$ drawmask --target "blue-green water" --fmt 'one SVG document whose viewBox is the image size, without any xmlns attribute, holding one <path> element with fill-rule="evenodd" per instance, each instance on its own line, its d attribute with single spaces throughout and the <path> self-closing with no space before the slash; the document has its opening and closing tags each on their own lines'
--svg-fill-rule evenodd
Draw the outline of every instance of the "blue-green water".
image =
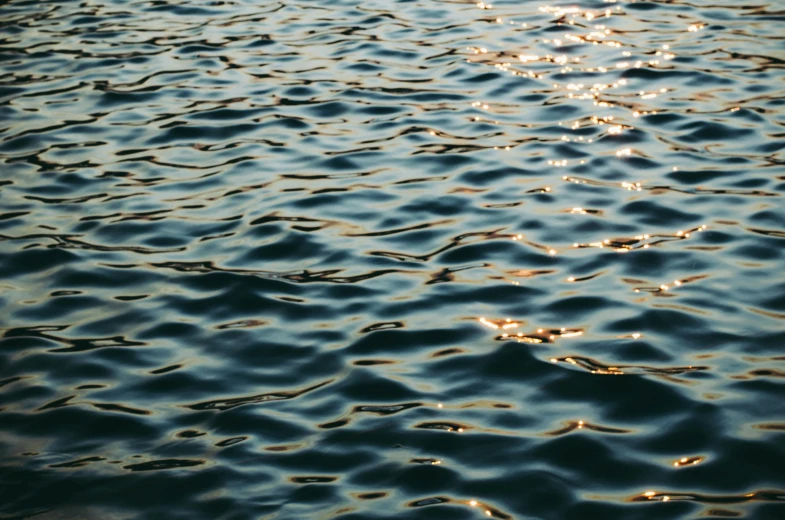
<svg viewBox="0 0 785 520">
<path fill-rule="evenodd" d="M 536 3 L 508 0 L 491 6 L 460 1 L 209 1 L 9 1 L 0 2 L 0 518 L 73 519 L 558 519 L 785 518 L 785 72 L 784 13 L 777 0 Z"/>
</svg>

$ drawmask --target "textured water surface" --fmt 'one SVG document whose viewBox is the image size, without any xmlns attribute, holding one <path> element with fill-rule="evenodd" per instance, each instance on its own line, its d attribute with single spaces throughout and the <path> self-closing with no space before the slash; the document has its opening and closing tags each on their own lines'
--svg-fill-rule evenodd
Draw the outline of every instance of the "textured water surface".
<svg viewBox="0 0 785 520">
<path fill-rule="evenodd" d="M 301 519 L 651 519 L 718 517 L 785 519 L 785 72 L 785 13 L 779 0 L 690 0 L 553 4 L 509 0 L 490 5 L 454 0 L 224 0 L 5 0 L 0 12 L 0 518 Z"/>
</svg>

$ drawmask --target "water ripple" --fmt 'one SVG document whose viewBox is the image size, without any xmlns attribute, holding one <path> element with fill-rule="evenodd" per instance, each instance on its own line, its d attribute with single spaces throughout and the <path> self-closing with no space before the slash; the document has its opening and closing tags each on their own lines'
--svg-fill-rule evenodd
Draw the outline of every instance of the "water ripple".
<svg viewBox="0 0 785 520">
<path fill-rule="evenodd" d="M 777 2 L 582 0 L 573 5 L 444 1 L 381 2 L 284 0 L 263 5 L 249 0 L 6 1 L 0 17 L 0 290 L 0 468 L 4 478 L 1 518 L 440 518 L 635 519 L 726 517 L 783 518 L 783 361 L 785 197 L 782 12 Z"/>
</svg>

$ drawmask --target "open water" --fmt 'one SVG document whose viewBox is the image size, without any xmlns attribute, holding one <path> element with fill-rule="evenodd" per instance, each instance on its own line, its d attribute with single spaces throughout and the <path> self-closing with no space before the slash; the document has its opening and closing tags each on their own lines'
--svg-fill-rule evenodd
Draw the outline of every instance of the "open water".
<svg viewBox="0 0 785 520">
<path fill-rule="evenodd" d="M 83 0 L 5 0 L 0 11 L 0 519 L 562 519 L 785 518 L 785 12 L 780 0 L 593 1 L 558 4 L 506 0 L 494 5 L 453 0 Z"/>
</svg>

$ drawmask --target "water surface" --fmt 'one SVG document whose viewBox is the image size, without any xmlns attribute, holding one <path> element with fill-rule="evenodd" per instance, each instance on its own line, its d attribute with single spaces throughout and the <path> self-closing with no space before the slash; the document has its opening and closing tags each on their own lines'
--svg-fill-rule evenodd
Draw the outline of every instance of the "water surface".
<svg viewBox="0 0 785 520">
<path fill-rule="evenodd" d="M 573 3 L 354 0 L 7 1 L 0 6 L 0 518 L 291 519 L 648 519 L 716 517 L 785 518 L 785 204 L 785 47 L 782 5 L 774 0 L 577 1 Z"/>
</svg>

